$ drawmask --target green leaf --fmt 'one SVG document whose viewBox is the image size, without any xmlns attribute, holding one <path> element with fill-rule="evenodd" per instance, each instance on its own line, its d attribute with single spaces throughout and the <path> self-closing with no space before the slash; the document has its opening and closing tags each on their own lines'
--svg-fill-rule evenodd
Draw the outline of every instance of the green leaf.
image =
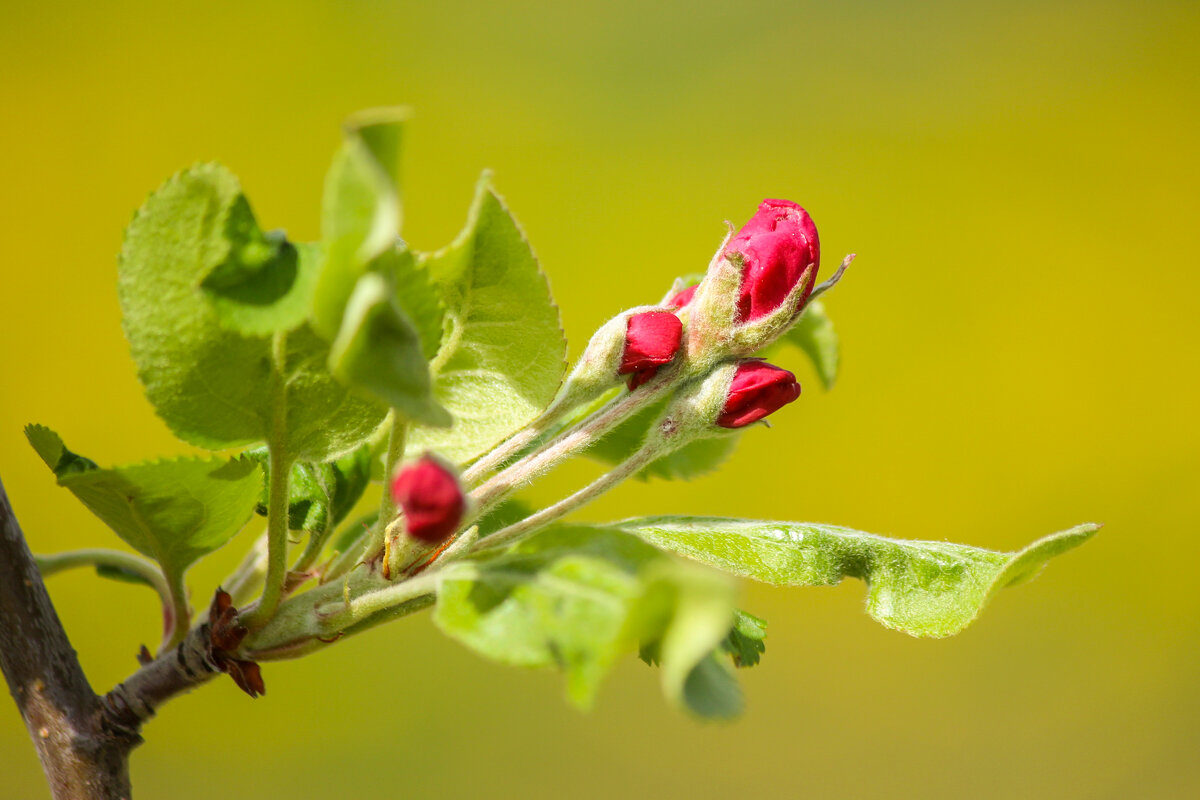
<svg viewBox="0 0 1200 800">
<path fill-rule="evenodd" d="M 27 426 L 26 436 L 47 465 L 56 473 L 59 485 L 66 487 L 134 549 L 158 562 L 169 579 L 181 577 L 192 563 L 226 543 L 249 521 L 259 497 L 262 477 L 256 462 L 246 457 L 232 460 L 188 458 L 145 463 L 122 467 L 79 469 L 77 465 L 93 463 L 72 455 L 53 431 L 41 426 Z"/>
<path fill-rule="evenodd" d="M 400 192 L 397 177 L 402 126 L 408 116 L 407 109 L 395 108 L 373 110 L 356 116 L 347 122 L 343 144 L 336 154 L 326 178 L 322 215 L 322 238 L 325 256 L 319 275 L 313 309 L 314 326 L 326 338 L 333 339 L 341 328 L 343 312 L 359 280 L 367 271 L 372 261 L 394 245 L 399 232 L 401 208 Z"/>
<path fill-rule="evenodd" d="M 329 347 L 307 325 L 287 335 L 285 365 L 283 380 L 287 393 L 286 450 L 294 458 L 319 462 L 339 457 L 363 445 L 387 415 L 387 408 L 376 401 L 360 396 L 333 378 L 328 371 Z M 260 438 L 265 439 L 267 431 Z"/>
<path fill-rule="evenodd" d="M 840 361 L 840 349 L 839 338 L 821 300 L 812 300 L 795 325 L 782 337 L 782 341 L 795 345 L 807 355 L 813 364 L 825 390 L 831 389 L 837 377 Z"/>
<path fill-rule="evenodd" d="M 431 360 L 437 355 L 442 341 L 445 312 L 439 291 L 432 282 L 427 270 L 405 246 L 397 246 L 376 259 L 372 266 L 388 279 L 393 287 L 396 300 L 410 320 L 420 336 L 422 351 L 426 361 Z"/>
<path fill-rule="evenodd" d="M 448 248 L 420 258 L 430 277 L 441 292 L 447 315 L 447 335 L 432 366 L 435 399 L 454 416 L 454 426 L 443 431 L 417 426 L 409 436 L 409 452 L 434 450 L 456 463 L 471 460 L 535 418 L 549 404 L 561 382 L 565 366 L 565 343 L 548 285 L 523 234 L 485 176 L 479 184 L 466 227 Z"/>
<path fill-rule="evenodd" d="M 636 476 L 643 481 L 655 477 L 667 480 L 689 480 L 714 471 L 731 456 L 740 441 L 742 435 L 738 432 L 693 441 L 651 463 Z M 627 460 L 641 448 L 647 434 L 665 410 L 672 397 L 667 397 L 632 415 L 584 452 L 587 456 L 604 463 L 615 465 Z M 624 391 L 623 387 L 603 396 L 583 410 L 581 414 L 585 415 L 598 408 L 619 392 Z"/>
<path fill-rule="evenodd" d="M 761 655 L 765 652 L 766 621 L 742 611 L 736 611 L 734 623 L 720 649 L 730 656 L 734 666 L 740 668 L 752 667 L 759 663 Z"/>
<path fill-rule="evenodd" d="M 271 338 L 244 335 L 228 328 L 229 316 L 201 285 L 234 252 L 245 246 L 247 207 L 236 177 L 219 165 L 205 163 L 174 176 L 149 197 L 128 227 L 120 259 L 119 288 L 124 328 L 148 398 L 173 432 L 185 441 L 211 449 L 223 449 L 267 439 L 275 412 L 271 390 Z M 296 458 L 319 461 L 351 450 L 376 428 L 387 412 L 382 405 L 356 397 L 327 372 L 328 347 L 305 325 L 287 334 L 285 381 L 288 394 L 287 451 Z M 301 262 L 309 256 L 300 248 Z"/>
<path fill-rule="evenodd" d="M 320 253 L 315 245 L 292 245 L 279 233 L 264 234 L 258 228 L 248 204 L 243 197 L 230 212 L 230 233 L 231 246 L 228 256 L 203 279 L 201 286 L 212 304 L 219 322 L 226 328 L 248 336 L 266 336 L 278 331 L 292 330 L 304 322 L 309 315 Z"/>
<path fill-rule="evenodd" d="M 653 545 L 735 574 L 777 585 L 835 585 L 848 575 L 868 582 L 867 612 L 885 626 L 917 636 L 945 637 L 965 629 L 998 590 L 1034 577 L 1048 559 L 1081 545 L 1100 528 L 1090 523 L 1042 538 L 1017 553 L 1001 553 L 963 545 L 940 542 L 894 540 L 841 527 L 809 523 L 754 521 L 706 517 L 649 517 L 616 523 L 613 527 L 636 536 Z"/>
<path fill-rule="evenodd" d="M 399 304 L 394 289 L 382 275 L 368 272 L 361 277 L 346 306 L 341 330 L 330 351 L 330 365 L 335 375 L 349 384 L 364 388 L 410 419 L 437 426 L 448 426 L 451 422 L 450 414 L 432 399 L 430 375 L 419 332 Z"/>
<path fill-rule="evenodd" d="M 602 677 L 621 653 L 635 651 L 639 643 L 662 654 L 664 691 L 671 699 L 685 703 L 687 678 L 728 633 L 732 614 L 732 584 L 716 574 L 672 561 L 657 550 L 623 533 L 587 526 L 556 526 L 545 530 L 496 558 L 463 560 L 450 565 L 440 586 L 434 620 L 444 632 L 484 655 L 505 663 L 529 667 L 557 667 L 566 672 L 569 696 L 578 706 L 589 707 Z"/>
</svg>

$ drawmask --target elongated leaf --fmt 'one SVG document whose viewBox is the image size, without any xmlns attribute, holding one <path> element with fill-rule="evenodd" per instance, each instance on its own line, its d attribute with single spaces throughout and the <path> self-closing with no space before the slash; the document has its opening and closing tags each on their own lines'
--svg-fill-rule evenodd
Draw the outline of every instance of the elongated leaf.
<svg viewBox="0 0 1200 800">
<path fill-rule="evenodd" d="M 346 123 L 344 140 L 327 174 L 322 214 L 322 239 L 325 257 L 319 275 L 313 313 L 314 326 L 326 339 L 333 339 L 341 328 L 343 311 L 358 281 L 374 259 L 394 246 L 400 227 L 401 201 L 397 176 L 402 125 L 409 115 L 404 108 L 374 110 L 358 115 Z"/>
<path fill-rule="evenodd" d="M 812 300 L 796 324 L 784 335 L 782 341 L 792 344 L 800 348 L 811 360 L 825 389 L 830 390 L 836 380 L 840 364 L 840 345 L 838 336 L 822 302 L 818 300 Z"/>
<path fill-rule="evenodd" d="M 584 526 L 560 526 L 547 529 L 503 555 L 485 560 L 469 559 L 450 565 L 440 586 L 434 620 L 444 632 L 482 654 L 505 663 L 530 667 L 559 667 L 566 672 L 570 699 L 584 707 L 591 703 L 602 676 L 620 654 L 637 650 L 639 644 L 661 653 L 664 692 L 676 702 L 689 703 L 685 686 L 699 663 L 709 657 L 729 631 L 733 613 L 731 584 L 716 574 L 673 562 L 655 549 L 623 533 Z M 714 708 L 728 709 L 728 705 L 710 704 Z"/>
<path fill-rule="evenodd" d="M 59 484 L 67 488 L 129 545 L 160 564 L 169 581 L 182 575 L 192 563 L 226 543 L 250 519 L 260 494 L 262 477 L 256 462 L 246 457 L 233 460 L 186 458 L 105 469 L 96 467 L 80 469 L 81 464 L 93 464 L 67 450 L 59 436 L 44 426 L 27 426 L 25 435 L 46 464 L 55 472 Z"/>
<path fill-rule="evenodd" d="M 199 165 L 171 178 L 146 201 L 128 228 L 120 260 L 119 289 L 125 331 L 147 396 L 172 431 L 185 441 L 211 449 L 223 449 L 266 439 L 273 421 L 271 338 L 237 333 L 202 284 L 254 235 L 246 220 L 248 209 L 236 178 L 218 164 Z M 328 346 L 305 325 L 287 334 L 286 364 L 282 381 L 287 388 L 287 447 L 296 458 L 319 461 L 352 450 L 377 426 L 387 412 L 382 405 L 355 396 L 327 372 Z"/>
<path fill-rule="evenodd" d="M 472 459 L 536 417 L 549 403 L 560 385 L 565 366 L 565 343 L 547 283 L 522 232 L 485 177 L 480 181 L 465 229 L 448 248 L 420 259 L 443 296 L 449 332 L 432 366 L 435 399 L 454 416 L 454 426 L 443 431 L 417 426 L 409 438 L 410 453 L 431 449 L 456 462 Z"/>
<path fill-rule="evenodd" d="M 848 576 L 868 582 L 867 612 L 884 625 L 917 636 L 941 637 L 955 634 L 971 623 L 997 590 L 1032 578 L 1049 559 L 1081 544 L 1098 531 L 1099 525 L 1087 524 L 1042 538 L 1017 553 L 1001 553 L 963 545 L 940 542 L 894 540 L 841 527 L 808 523 L 754 521 L 706 517 L 650 517 L 615 523 L 614 528 L 634 535 L 655 546 L 738 575 L 777 585 L 835 585 Z"/>
</svg>

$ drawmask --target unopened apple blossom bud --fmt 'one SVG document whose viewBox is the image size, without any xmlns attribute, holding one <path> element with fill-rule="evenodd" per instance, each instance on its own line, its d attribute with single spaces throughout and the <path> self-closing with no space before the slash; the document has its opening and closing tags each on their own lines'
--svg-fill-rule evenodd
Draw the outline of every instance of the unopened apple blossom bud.
<svg viewBox="0 0 1200 800">
<path fill-rule="evenodd" d="M 805 210 L 790 200 L 763 200 L 755 216 L 725 241 L 714 259 L 687 310 L 689 326 L 688 361 L 705 368 L 724 359 L 750 356 L 776 340 L 796 322 L 813 290 L 819 264 L 820 247 L 815 226 Z"/>
<path fill-rule="evenodd" d="M 801 292 L 800 305 L 813 288 L 820 259 L 819 239 L 815 225 L 804 208 L 791 201 L 767 199 L 760 204 L 758 212 L 729 240 L 724 249 L 726 258 L 740 260 L 742 273 L 737 302 L 739 321 L 744 323 L 760 319 L 783 305 L 793 291 Z"/>
<path fill-rule="evenodd" d="M 800 396 L 801 388 L 793 373 L 760 360 L 750 360 L 739 363 L 729 387 L 721 413 L 716 420 L 717 425 L 727 428 L 740 428 L 763 419 L 780 408 L 794 401 Z"/>
<path fill-rule="evenodd" d="M 676 315 L 669 311 L 655 311 L 635 313 L 628 317 L 624 345 L 617 374 L 630 375 L 629 384 L 630 389 L 636 388 L 654 376 L 660 367 L 671 362 L 679 351 L 682 334 L 682 323 Z"/>
<path fill-rule="evenodd" d="M 439 544 L 456 531 L 465 511 L 466 503 L 457 476 L 435 458 L 427 455 L 417 461 L 404 467 L 397 472 L 390 488 L 393 498 L 404 513 L 405 529 L 410 536 L 429 544 Z"/>
</svg>

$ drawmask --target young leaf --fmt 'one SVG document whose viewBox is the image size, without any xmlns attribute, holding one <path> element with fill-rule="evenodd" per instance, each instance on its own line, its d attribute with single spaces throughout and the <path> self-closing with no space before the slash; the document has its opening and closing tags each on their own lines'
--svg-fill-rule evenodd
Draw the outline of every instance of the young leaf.
<svg viewBox="0 0 1200 800">
<path fill-rule="evenodd" d="M 67 450 L 58 435 L 43 426 L 27 426 L 26 436 L 46 464 L 55 472 L 59 485 L 66 487 L 131 547 L 158 562 L 171 582 L 181 577 L 192 563 L 226 543 L 249 521 L 259 497 L 262 477 L 257 464 L 249 457 L 230 460 L 186 458 L 120 467 L 79 469 L 78 464 L 89 463 Z"/>
<path fill-rule="evenodd" d="M 248 210 L 237 179 L 220 165 L 205 163 L 174 176 L 148 198 L 128 228 L 120 259 L 119 288 L 124 328 L 148 398 L 173 432 L 185 441 L 211 449 L 222 449 L 267 439 L 275 412 L 271 391 L 271 338 L 244 335 L 228 327 L 229 316 L 201 284 L 246 244 L 253 231 L 246 222 Z M 328 347 L 305 325 L 287 334 L 286 363 L 283 379 L 288 391 L 288 453 L 297 458 L 320 461 L 356 447 L 387 414 L 383 406 L 353 396 L 327 372 Z"/>
<path fill-rule="evenodd" d="M 669 698 L 686 704 L 688 677 L 728 633 L 732 616 L 732 587 L 721 576 L 671 561 L 660 552 L 623 533 L 590 526 L 556 526 L 547 529 L 500 556 L 484 560 L 467 559 L 449 566 L 438 591 L 435 621 L 444 632 L 486 656 L 513 665 L 562 668 L 567 673 L 569 697 L 578 705 L 589 706 L 603 674 L 622 652 L 635 650 L 639 643 L 662 655 L 664 690 Z"/>
<path fill-rule="evenodd" d="M 809 523 L 755 521 L 705 517 L 661 517 L 627 520 L 612 526 L 661 548 L 738 575 L 777 585 L 835 585 L 848 575 L 868 582 L 867 613 L 886 626 L 916 636 L 941 637 L 956 634 L 972 622 L 997 590 L 1033 578 L 1046 561 L 1083 543 L 1100 528 L 1090 523 L 1042 538 L 1016 553 L 1001 553 L 963 545 L 940 542 L 894 540 L 841 527 Z"/>
<path fill-rule="evenodd" d="M 448 248 L 420 258 L 430 277 L 442 294 L 449 332 L 432 367 L 435 399 L 454 416 L 454 426 L 443 431 L 417 426 L 410 434 L 409 451 L 435 450 L 452 461 L 463 462 L 477 456 L 536 417 L 546 407 L 559 387 L 565 367 L 565 342 L 546 280 L 523 234 L 485 176 L 479 183 L 466 227 Z"/>
<path fill-rule="evenodd" d="M 790 343 L 800 348 L 811 360 L 825 390 L 831 389 L 837 377 L 840 361 L 840 347 L 838 337 L 831 321 L 826 312 L 821 300 L 812 300 L 797 322 L 784 336 L 781 341 Z"/>
<path fill-rule="evenodd" d="M 372 272 L 361 277 L 346 306 L 341 329 L 330 350 L 330 365 L 334 374 L 347 383 L 364 388 L 411 419 L 427 424 L 445 427 L 451 423 L 450 414 L 432 398 L 429 371 L 419 332 L 399 304 L 394 289 L 382 275 Z"/>
<path fill-rule="evenodd" d="M 371 262 L 394 245 L 400 226 L 401 202 L 397 177 L 402 125 L 408 116 L 407 109 L 396 108 L 367 111 L 346 122 L 344 140 L 327 174 L 322 213 L 322 238 L 325 256 L 319 275 L 313 310 L 314 327 L 327 339 L 333 339 L 341 328 L 343 312 L 360 277 L 367 272 Z"/>
<path fill-rule="evenodd" d="M 721 645 L 721 650 L 730 656 L 735 667 L 742 668 L 752 667 L 758 664 L 761 656 L 765 651 L 766 621 L 740 610 L 735 613 L 734 625 Z"/>
</svg>

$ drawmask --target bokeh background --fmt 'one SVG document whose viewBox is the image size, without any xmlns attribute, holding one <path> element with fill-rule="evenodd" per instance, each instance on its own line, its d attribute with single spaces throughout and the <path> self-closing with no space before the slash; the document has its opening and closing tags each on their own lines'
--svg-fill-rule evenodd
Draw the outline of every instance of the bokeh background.
<svg viewBox="0 0 1200 800">
<path fill-rule="evenodd" d="M 478 171 L 490 166 L 548 272 L 574 352 L 612 312 L 658 298 L 676 274 L 702 269 L 730 219 L 741 223 L 764 195 L 800 200 L 819 223 L 828 271 L 846 251 L 860 258 L 827 304 L 843 338 L 844 374 L 828 395 L 796 351 L 783 356 L 807 387 L 770 430 L 753 430 L 723 471 L 690 484 L 627 485 L 580 515 L 595 520 L 659 511 L 828 521 L 901 537 L 947 539 L 1005 550 L 1084 520 L 1108 523 L 1093 543 L 1052 564 L 1037 582 L 1001 595 L 972 629 L 949 641 L 918 641 L 881 628 L 861 613 L 862 584 L 799 591 L 745 586 L 743 605 L 771 622 L 764 663 L 741 673 L 749 710 L 736 724 L 700 724 L 665 706 L 654 674 L 632 657 L 621 664 L 588 715 L 567 706 L 558 675 L 493 666 L 439 635 L 425 615 L 403 620 L 299 662 L 267 665 L 268 696 L 252 703 L 225 680 L 165 707 L 132 760 L 139 797 L 629 797 L 1171 798 L 1200 795 L 1200 597 L 1192 586 L 1200 533 L 1200 272 L 1196 249 L 1200 200 L 1200 5 L 1193 2 L 905 2 L 874 0 L 827 2 L 367 2 L 4 2 L 0 36 L 0 299 L 0 470 L 34 549 L 110 545 L 116 540 L 54 481 L 21 436 L 26 421 L 53 425 L 73 448 L 106 464 L 186 452 L 144 402 L 119 326 L 114 260 L 129 215 L 166 176 L 196 160 L 219 159 L 239 174 L 264 226 L 315 239 L 323 173 L 347 113 L 400 101 L 416 107 L 406 155 L 406 237 L 421 249 L 441 246 L 460 228 Z M 157 614 L 146 591 L 78 572 L 54 578 L 50 589 L 93 683 L 106 688 L 132 670 L 138 643 L 156 641 Z M 15 709 L 0 710 L 0 795 L 46 797 L 39 767 Z M 205 596 L 254 535 L 250 530 L 191 574 L 192 589 Z M 533 490 L 550 501 L 594 472 L 571 465 Z"/>
</svg>

